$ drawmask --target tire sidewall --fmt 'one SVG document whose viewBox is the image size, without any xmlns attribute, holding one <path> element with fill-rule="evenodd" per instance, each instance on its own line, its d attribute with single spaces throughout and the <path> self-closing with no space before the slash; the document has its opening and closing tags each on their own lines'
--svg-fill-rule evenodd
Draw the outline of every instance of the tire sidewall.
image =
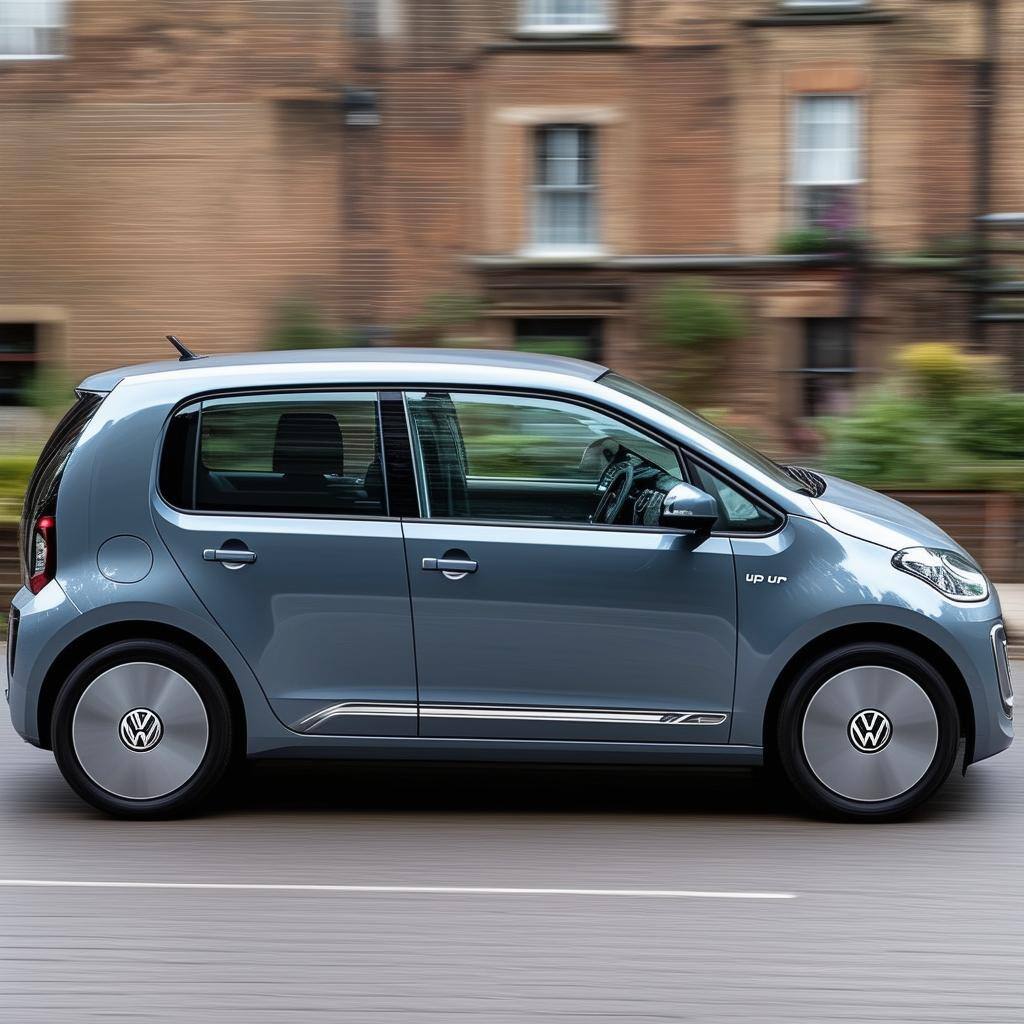
<svg viewBox="0 0 1024 1024">
<path fill-rule="evenodd" d="M 108 645 L 89 656 L 72 671 L 58 693 L 51 722 L 51 742 L 55 758 L 62 773 L 76 793 L 95 807 L 119 817 L 154 818 L 175 816 L 193 807 L 205 797 L 221 779 L 231 759 L 233 739 L 230 708 L 222 687 L 212 672 L 193 654 L 176 645 L 162 641 L 120 641 Z M 172 792 L 154 799 L 129 799 L 111 794 L 92 780 L 79 761 L 74 749 L 73 724 L 75 711 L 86 688 L 102 673 L 118 665 L 131 662 L 148 662 L 158 664 L 178 672 L 190 683 L 203 702 L 208 722 L 208 743 L 202 761 L 189 780 Z"/>
<path fill-rule="evenodd" d="M 925 802 L 946 780 L 955 762 L 959 741 L 959 718 L 955 701 L 947 684 L 929 662 L 910 651 L 895 645 L 880 643 L 853 643 L 821 656 L 800 673 L 784 697 L 778 719 L 776 750 L 786 776 L 801 797 L 828 816 L 850 820 L 890 821 L 904 817 Z M 877 665 L 901 671 L 919 685 L 931 701 L 938 724 L 938 740 L 932 762 L 920 780 L 902 795 L 881 801 L 860 801 L 841 796 L 827 788 L 811 769 L 803 749 L 803 718 L 811 699 L 829 679 L 848 668 Z"/>
</svg>

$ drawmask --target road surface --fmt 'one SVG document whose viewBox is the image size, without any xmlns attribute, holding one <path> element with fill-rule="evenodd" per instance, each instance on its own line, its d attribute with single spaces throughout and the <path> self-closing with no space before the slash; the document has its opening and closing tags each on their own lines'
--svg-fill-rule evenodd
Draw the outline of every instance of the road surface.
<svg viewBox="0 0 1024 1024">
<path fill-rule="evenodd" d="M 0 1021 L 24 1024 L 120 1019 L 130 1022 L 474 1022 L 764 1022 L 825 1021 L 1020 1022 L 1024 1017 L 1024 743 L 952 780 L 914 822 L 874 827 L 814 822 L 747 771 L 543 770 L 516 768 L 256 766 L 207 815 L 183 822 L 130 824 L 109 820 L 81 803 L 63 784 L 50 755 L 22 744 L 0 708 Z"/>
</svg>

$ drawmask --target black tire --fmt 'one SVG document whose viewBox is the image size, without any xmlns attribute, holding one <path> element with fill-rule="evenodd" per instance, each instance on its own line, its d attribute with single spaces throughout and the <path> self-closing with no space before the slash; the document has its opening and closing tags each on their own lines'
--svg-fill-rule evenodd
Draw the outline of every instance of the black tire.
<svg viewBox="0 0 1024 1024">
<path fill-rule="evenodd" d="M 957 756 L 960 728 L 956 703 L 946 682 L 930 663 L 912 652 L 890 643 L 851 643 L 819 657 L 801 671 L 784 696 L 777 720 L 775 753 L 789 783 L 807 804 L 827 817 L 861 821 L 893 821 L 906 816 L 932 796 L 948 777 Z M 866 701 L 867 706 L 844 722 L 847 712 Z M 879 706 L 891 701 L 891 710 Z M 927 714 L 929 704 L 935 722 Z"/>
<path fill-rule="evenodd" d="M 68 677 L 56 697 L 51 729 L 52 746 L 57 764 L 69 785 L 88 803 L 116 817 L 137 819 L 175 817 L 196 808 L 219 783 L 232 760 L 234 733 L 231 710 L 221 684 L 207 666 L 192 653 L 169 642 L 132 640 L 112 643 L 86 658 Z M 167 731 L 159 717 L 151 729 L 156 738 L 133 734 L 130 723 L 123 734 L 121 724 L 138 705 L 145 709 L 145 691 L 162 700 L 168 680 L 172 680 L 175 696 L 188 703 L 184 712 L 176 712 Z M 94 776 L 119 780 L 112 788 L 159 792 L 157 796 L 131 795 L 106 789 Z M 128 745 L 129 741 L 154 744 L 142 752 Z M 83 695 L 102 676 L 98 689 L 91 690 L 89 699 L 83 705 Z M 189 756 L 184 758 L 175 746 L 184 742 Z M 118 690 L 110 692 L 109 680 L 122 681 Z M 163 774 L 153 781 L 149 777 L 162 766 Z M 108 720 L 110 749 L 106 747 Z M 92 775 L 83 763 L 83 759 L 92 767 Z M 187 776 L 178 785 L 177 775 Z M 205 739 L 201 729 L 205 717 Z"/>
</svg>

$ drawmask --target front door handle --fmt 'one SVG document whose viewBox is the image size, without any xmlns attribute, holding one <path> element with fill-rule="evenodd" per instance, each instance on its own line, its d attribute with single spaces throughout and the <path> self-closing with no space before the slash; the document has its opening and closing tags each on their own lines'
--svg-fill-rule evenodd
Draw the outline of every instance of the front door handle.
<svg viewBox="0 0 1024 1024">
<path fill-rule="evenodd" d="M 423 571 L 439 571 L 443 573 L 461 574 L 474 573 L 478 570 L 478 564 L 475 560 L 443 557 L 441 558 L 422 558 L 422 567 Z"/>
<path fill-rule="evenodd" d="M 257 559 L 256 553 L 250 550 L 240 549 L 209 549 L 203 551 L 203 561 L 220 562 L 230 567 L 239 567 L 245 564 L 254 563 Z"/>
</svg>

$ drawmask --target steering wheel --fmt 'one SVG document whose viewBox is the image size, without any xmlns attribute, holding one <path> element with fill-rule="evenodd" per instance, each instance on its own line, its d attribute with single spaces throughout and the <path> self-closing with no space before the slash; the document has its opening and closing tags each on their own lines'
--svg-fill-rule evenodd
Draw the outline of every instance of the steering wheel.
<svg viewBox="0 0 1024 1024">
<path fill-rule="evenodd" d="M 609 472 L 606 488 L 596 508 L 591 521 L 595 523 L 614 524 L 622 510 L 632 488 L 635 474 L 633 465 L 629 461 L 621 463 Z"/>
</svg>

